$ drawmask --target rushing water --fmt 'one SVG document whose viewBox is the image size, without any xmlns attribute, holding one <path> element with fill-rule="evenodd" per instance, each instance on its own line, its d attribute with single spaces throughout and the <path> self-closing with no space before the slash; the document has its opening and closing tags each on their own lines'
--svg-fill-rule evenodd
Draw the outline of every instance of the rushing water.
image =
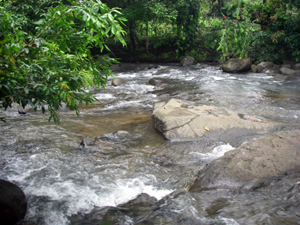
<svg viewBox="0 0 300 225">
<path fill-rule="evenodd" d="M 297 177 L 274 184 L 277 188 L 263 188 L 257 191 L 236 193 L 224 190 L 212 190 L 194 194 L 185 191 L 195 178 L 196 173 L 207 164 L 235 147 L 233 143 L 176 142 L 172 143 L 166 141 L 152 127 L 151 116 L 153 104 L 157 101 L 172 98 L 179 98 L 192 102 L 197 105 L 213 105 L 227 108 L 243 114 L 281 123 L 286 127 L 300 125 L 300 79 L 296 77 L 287 81 L 277 81 L 273 77 L 258 73 L 236 74 L 223 73 L 217 66 L 204 66 L 199 64 L 185 69 L 176 65 L 163 65 L 147 70 L 127 70 L 116 72 L 116 76 L 129 81 L 124 85 L 116 87 L 108 85 L 105 90 L 93 90 L 99 102 L 82 109 L 79 117 L 65 109 L 60 110 L 61 123 L 57 125 L 47 122 L 47 116 L 29 109 L 27 115 L 18 115 L 17 106 L 0 113 L 0 117 L 5 117 L 7 123 L 1 123 L 0 150 L 0 178 L 16 183 L 23 189 L 27 197 L 29 210 L 23 224 L 95 224 L 88 216 L 74 221 L 74 215 L 84 215 L 100 208 L 99 215 L 106 214 L 101 209 L 125 203 L 143 193 L 156 197 L 160 210 L 154 211 L 144 212 L 143 217 L 152 219 L 153 224 L 300 224 L 300 207 L 299 198 L 287 196 L 286 192 L 297 181 Z M 169 86 L 162 90 L 155 90 L 148 82 L 152 77 L 160 79 Z M 97 146 L 78 147 L 83 138 L 97 138 Z M 129 215 L 119 215 L 118 224 L 135 224 L 135 219 Z M 124 138 L 117 138 L 111 133 L 121 130 L 129 132 L 131 136 Z"/>
</svg>

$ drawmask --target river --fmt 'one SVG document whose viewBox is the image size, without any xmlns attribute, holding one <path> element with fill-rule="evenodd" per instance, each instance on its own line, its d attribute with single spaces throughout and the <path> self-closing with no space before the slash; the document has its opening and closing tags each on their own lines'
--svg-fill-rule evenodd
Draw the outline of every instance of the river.
<svg viewBox="0 0 300 225">
<path fill-rule="evenodd" d="M 137 69 L 148 65 L 136 65 L 134 70 L 122 66 L 114 75 L 127 80 L 127 84 L 116 87 L 109 85 L 104 89 L 93 90 L 99 102 L 82 108 L 78 117 L 75 113 L 64 108 L 60 112 L 61 124 L 47 123 L 48 115 L 28 108 L 26 115 L 19 115 L 17 105 L 5 111 L 0 110 L 0 117 L 5 117 L 7 123 L 0 123 L 0 178 L 14 182 L 24 190 L 28 201 L 28 212 L 23 224 L 55 224 L 59 225 L 70 224 L 98 224 L 95 220 L 95 211 L 100 219 L 108 212 L 104 210 L 125 203 L 144 193 L 159 200 L 156 211 L 146 210 L 137 219 L 132 212 L 113 214 L 112 224 L 144 224 L 296 224 L 300 224 L 299 203 L 294 199 L 287 198 L 284 194 L 290 187 L 288 181 L 282 181 L 276 191 L 267 187 L 259 190 L 239 193 L 217 190 L 205 191 L 197 195 L 186 191 L 196 177 L 197 172 L 213 160 L 221 156 L 226 152 L 239 146 L 233 141 L 229 143 L 214 142 L 204 143 L 199 141 L 189 142 L 168 142 L 152 128 L 151 113 L 155 102 L 172 98 L 180 98 L 198 105 L 211 105 L 226 108 L 243 114 L 278 122 L 286 127 L 300 125 L 300 77 L 282 81 L 275 80 L 272 76 L 260 73 L 231 74 L 222 72 L 217 65 L 198 64 L 191 67 L 180 67 L 176 64 L 166 64 L 150 69 Z M 164 90 L 156 90 L 147 82 L 152 78 L 158 78 L 168 85 Z M 80 147 L 81 140 L 95 137 L 99 140 L 97 146 Z M 115 138 L 113 133 L 118 131 L 127 131 L 130 135 L 124 139 Z"/>
</svg>

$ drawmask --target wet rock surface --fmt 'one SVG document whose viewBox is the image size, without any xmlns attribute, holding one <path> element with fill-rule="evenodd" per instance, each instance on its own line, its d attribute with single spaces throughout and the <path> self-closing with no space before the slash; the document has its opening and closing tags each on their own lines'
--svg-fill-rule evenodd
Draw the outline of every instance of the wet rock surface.
<svg viewBox="0 0 300 225">
<path fill-rule="evenodd" d="M 245 116 L 229 110 L 212 106 L 194 106 L 187 102 L 177 99 L 171 99 L 169 100 L 155 103 L 152 118 L 154 128 L 164 136 L 166 140 L 174 141 L 195 140 L 201 138 L 205 138 L 225 142 L 231 140 L 238 139 L 242 137 L 250 136 L 261 132 L 269 130 L 276 125 L 259 118 L 249 116 Z"/>
<path fill-rule="evenodd" d="M 197 64 L 197 62 L 194 58 L 190 56 L 188 56 L 184 57 L 180 62 L 180 65 L 183 66 L 188 66 Z"/>
<path fill-rule="evenodd" d="M 264 69 L 268 69 L 279 68 L 279 66 L 274 64 L 275 63 L 269 62 L 262 62 L 256 66 L 258 67 L 258 72 L 263 72 Z"/>
<path fill-rule="evenodd" d="M 3 180 L 0 179 L 0 224 L 3 225 L 13 225 L 15 224 L 24 218 L 27 210 L 27 201 L 24 192 L 16 185 L 10 182 Z"/>
<path fill-rule="evenodd" d="M 188 224 L 193 225 L 226 225 L 225 221 L 223 222 L 218 219 L 194 218 L 193 215 L 193 211 L 189 208 L 194 205 L 195 205 L 189 192 L 182 191 L 176 191 L 158 201 L 155 198 L 143 193 L 138 196 L 134 199 L 124 204 L 119 205 L 115 207 L 95 208 L 91 213 L 84 215 L 76 215 L 71 218 L 72 224 L 76 225 L 91 224 L 128 224 L 151 225 L 163 224 L 174 225 Z M 186 202 L 186 207 L 182 208 L 177 204 L 180 202 Z"/>
<path fill-rule="evenodd" d="M 252 64 L 251 67 L 251 71 L 255 73 L 258 72 L 257 66 L 254 64 Z"/>
<path fill-rule="evenodd" d="M 251 60 L 248 58 L 244 59 L 240 59 L 234 58 L 225 62 L 221 67 L 224 72 L 232 73 L 241 72 L 249 71 L 251 68 Z"/>
<path fill-rule="evenodd" d="M 298 73 L 294 70 L 286 67 L 282 67 L 281 69 L 280 67 L 280 73 L 284 74 L 285 75 L 295 75 Z"/>
<path fill-rule="evenodd" d="M 254 189 L 267 186 L 274 180 L 278 179 L 283 176 L 292 175 L 300 172 L 300 166 L 299 162 L 300 158 L 300 130 L 293 130 L 291 131 L 281 131 L 265 137 L 262 137 L 244 144 L 237 149 L 229 151 L 222 157 L 211 162 L 207 167 L 200 171 L 196 180 L 190 188 L 190 192 L 198 192 L 202 190 L 216 188 L 233 188 Z"/>
<path fill-rule="evenodd" d="M 265 73 L 268 75 L 273 76 L 275 80 L 282 81 L 289 79 L 289 77 L 299 75 L 300 73 L 300 72 L 298 69 L 297 64 L 295 64 L 292 62 L 287 62 L 281 65 L 277 65 L 271 62 L 261 62 L 261 63 L 256 66 L 257 65 L 252 65 L 251 68 L 252 72 Z"/>
<path fill-rule="evenodd" d="M 104 134 L 95 138 L 93 138 L 87 137 L 83 139 L 79 146 L 79 151 L 83 154 L 87 154 L 96 153 L 103 156 L 103 157 L 110 158 L 116 157 L 118 156 L 127 155 L 130 149 L 135 147 L 138 143 L 139 142 L 135 136 L 126 131 L 121 130 L 111 133 Z"/>
<path fill-rule="evenodd" d="M 123 84 L 127 83 L 127 81 L 121 78 L 114 78 L 111 83 L 113 86 L 119 86 Z"/>
<path fill-rule="evenodd" d="M 161 79 L 155 78 L 153 78 L 148 81 L 149 84 L 154 86 L 159 84 L 163 82 L 163 80 Z"/>
</svg>

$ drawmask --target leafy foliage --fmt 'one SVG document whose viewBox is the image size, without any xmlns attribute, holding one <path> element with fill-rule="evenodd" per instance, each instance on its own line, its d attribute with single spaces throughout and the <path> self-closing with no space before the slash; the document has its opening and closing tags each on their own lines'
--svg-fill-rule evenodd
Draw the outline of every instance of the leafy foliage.
<svg viewBox="0 0 300 225">
<path fill-rule="evenodd" d="M 208 25 L 212 29 L 205 29 L 207 39 L 211 39 L 209 33 L 213 33 L 217 36 L 208 44 L 214 48 L 214 42 L 218 43 L 217 50 L 222 52 L 222 60 L 231 57 L 250 57 L 255 61 L 273 61 L 281 64 L 283 59 L 293 59 L 299 62 L 300 46 L 299 40 L 300 30 L 300 20 L 299 1 L 291 0 L 276 0 L 260 1 L 256 0 L 252 1 L 248 0 L 230 0 L 226 1 L 216 1 L 212 4 L 208 4 L 206 10 L 202 10 L 202 17 L 209 21 Z M 215 18 L 206 18 L 210 13 L 207 9 L 211 6 L 210 11 L 214 9 L 216 5 L 225 5 L 219 8 L 220 10 L 214 11 Z"/>
<path fill-rule="evenodd" d="M 123 38 L 124 32 L 121 26 L 126 19 L 120 16 L 118 9 L 110 9 L 99 0 L 87 0 L 77 1 L 73 0 L 63 1 L 53 1 L 42 0 L 37 2 L 32 0 L 22 1 L 0 1 L 0 12 L 0 58 L 0 98 L 4 108 L 11 107 L 12 103 L 17 103 L 24 107 L 29 104 L 35 111 L 40 107 L 44 113 L 47 107 L 50 112 L 49 121 L 59 122 L 59 116 L 57 112 L 64 102 L 69 109 L 79 112 L 79 106 L 83 103 L 87 104 L 96 100 L 88 90 L 93 86 L 105 87 L 107 78 L 112 75 L 109 66 L 116 61 L 106 56 L 102 56 L 100 65 L 96 64 L 89 50 L 93 47 L 98 47 L 101 51 L 107 47 L 105 43 L 108 38 L 114 38 L 124 45 L 126 44 Z"/>
</svg>

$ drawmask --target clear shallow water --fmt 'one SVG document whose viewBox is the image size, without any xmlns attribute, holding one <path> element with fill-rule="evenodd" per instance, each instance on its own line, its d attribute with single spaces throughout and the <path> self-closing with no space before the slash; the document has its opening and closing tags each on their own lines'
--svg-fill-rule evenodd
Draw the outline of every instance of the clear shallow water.
<svg viewBox="0 0 300 225">
<path fill-rule="evenodd" d="M 127 202 L 143 192 L 160 200 L 160 208 L 172 214 L 177 224 L 182 224 L 182 218 L 189 218 L 185 224 L 297 224 L 299 204 L 296 199 L 287 199 L 285 193 L 298 179 L 283 181 L 277 192 L 271 191 L 267 188 L 256 192 L 238 193 L 229 193 L 225 191 L 208 191 L 197 195 L 184 192 L 194 180 L 197 172 L 207 164 L 235 147 L 228 143 L 201 142 L 171 143 L 165 141 L 152 127 L 151 116 L 153 103 L 173 97 L 190 101 L 197 105 L 211 105 L 223 107 L 236 111 L 242 114 L 281 123 L 287 127 L 300 125 L 300 101 L 299 78 L 284 82 L 279 82 L 264 74 L 230 74 L 221 72 L 216 65 L 203 68 L 201 64 L 188 68 L 182 68 L 175 65 L 163 65 L 155 69 L 119 72 L 115 76 L 128 80 L 127 84 L 117 87 L 108 85 L 106 89 L 93 90 L 99 102 L 82 109 L 79 117 L 65 109 L 61 111 L 61 124 L 57 125 L 47 122 L 47 115 L 43 115 L 39 112 L 35 113 L 31 110 L 24 116 L 18 114 L 16 107 L 0 113 L 0 117 L 5 116 L 7 123 L 0 123 L 0 178 L 11 181 L 19 185 L 27 195 L 29 208 L 24 224 L 71 224 L 70 216 L 90 212 L 96 207 L 115 206 Z M 78 148 L 83 138 L 93 138 L 119 130 L 126 130 L 133 136 L 129 139 L 123 140 L 101 139 L 96 147 Z M 147 82 L 152 78 L 158 78 L 168 85 L 166 89 L 157 91 Z M 126 218 L 121 224 L 133 224 L 132 219 Z M 174 225 L 174 221 L 164 223 Z"/>
</svg>

